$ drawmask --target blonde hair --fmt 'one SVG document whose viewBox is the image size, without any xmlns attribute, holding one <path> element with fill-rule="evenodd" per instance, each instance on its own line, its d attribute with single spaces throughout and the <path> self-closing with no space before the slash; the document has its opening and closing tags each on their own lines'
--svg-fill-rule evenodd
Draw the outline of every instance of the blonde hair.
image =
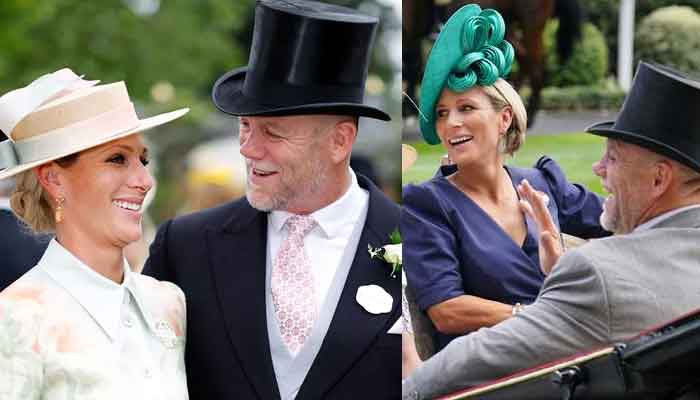
<svg viewBox="0 0 700 400">
<path fill-rule="evenodd" d="M 15 188 L 10 198 L 10 205 L 14 212 L 30 229 L 36 233 L 50 233 L 55 232 L 54 211 L 48 196 L 39 181 L 33 169 L 16 174 L 16 183 Z"/>
<path fill-rule="evenodd" d="M 35 233 L 54 233 L 56 228 L 54 216 L 54 210 L 50 196 L 44 189 L 40 183 L 34 170 L 29 170 L 19 173 L 15 177 L 15 187 L 10 199 L 10 205 L 15 214 Z M 63 168 L 67 168 L 75 163 L 80 153 L 74 153 L 59 159 L 52 161 Z"/>
<path fill-rule="evenodd" d="M 504 138 L 501 143 L 502 152 L 507 154 L 512 155 L 521 147 L 525 140 L 525 135 L 527 127 L 527 113 L 521 97 L 509 83 L 500 77 L 493 85 L 483 86 L 484 91 L 494 108 L 499 110 L 507 106 L 511 107 L 513 116 L 510 126 L 505 133 Z"/>
</svg>

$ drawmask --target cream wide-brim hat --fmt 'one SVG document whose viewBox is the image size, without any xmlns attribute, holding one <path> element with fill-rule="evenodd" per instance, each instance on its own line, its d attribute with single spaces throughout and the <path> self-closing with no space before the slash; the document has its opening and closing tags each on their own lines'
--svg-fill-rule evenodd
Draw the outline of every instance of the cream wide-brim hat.
<svg viewBox="0 0 700 400">
<path fill-rule="evenodd" d="M 0 179 L 4 179 L 54 160 L 150 129 L 174 120 L 186 114 L 190 110 L 186 108 L 143 119 L 139 118 L 130 99 L 124 82 L 93 86 L 92 82 L 82 80 L 73 74 L 80 82 L 73 82 L 63 88 L 57 96 L 53 93 L 48 100 L 26 115 L 20 115 L 15 124 L 8 129 L 7 121 L 13 118 L 12 114 L 17 105 L 0 97 L 0 128 L 5 127 L 9 140 L 0 143 L 0 168 L 6 168 L 0 172 Z M 17 101 L 26 100 L 26 98 L 17 97 Z M 69 90 L 71 86 L 78 89 Z"/>
</svg>

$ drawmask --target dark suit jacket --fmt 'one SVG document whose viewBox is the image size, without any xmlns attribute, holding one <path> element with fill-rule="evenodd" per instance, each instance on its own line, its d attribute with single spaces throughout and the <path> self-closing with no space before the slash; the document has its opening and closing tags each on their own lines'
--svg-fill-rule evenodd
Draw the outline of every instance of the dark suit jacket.
<svg viewBox="0 0 700 400">
<path fill-rule="evenodd" d="M 151 248 L 144 272 L 156 278 L 173 282 L 181 287 L 187 298 L 187 337 L 185 358 L 190 396 L 193 400 L 206 399 L 276 399 L 280 397 L 271 360 L 266 318 L 265 289 L 267 214 L 256 210 L 244 198 L 225 205 L 171 220 L 161 226 Z M 401 293 L 399 279 L 389 277 L 390 267 L 381 261 L 370 259 L 367 249 L 368 244 L 375 246 L 387 244 L 389 234 L 399 225 L 399 207 L 387 198 L 365 178 L 358 174 L 358 183 L 370 193 L 367 221 L 363 229 L 353 263 L 335 313 L 321 348 L 300 389 L 297 399 L 394 399 L 400 397 L 401 336 L 386 333 L 401 315 Z M 354 300 L 358 287 L 370 284 L 381 285 L 394 299 L 392 312 L 373 316 Z"/>
<path fill-rule="evenodd" d="M 51 237 L 45 236 L 33 235 L 27 231 L 25 229 L 15 215 L 9 210 L 0 209 L 0 292 L 37 264 L 44 252 Z"/>
</svg>

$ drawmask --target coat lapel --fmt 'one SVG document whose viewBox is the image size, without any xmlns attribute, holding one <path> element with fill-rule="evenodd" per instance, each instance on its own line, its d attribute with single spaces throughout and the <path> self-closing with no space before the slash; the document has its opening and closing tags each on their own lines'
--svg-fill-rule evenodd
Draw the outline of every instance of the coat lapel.
<svg viewBox="0 0 700 400">
<path fill-rule="evenodd" d="M 388 243 L 388 235 L 398 227 L 398 206 L 389 200 L 364 178 L 358 174 L 359 185 L 370 191 L 370 199 L 366 222 L 362 232 L 354 259 L 330 326 L 316 358 L 303 383 L 297 396 L 298 399 L 312 399 L 321 398 L 351 369 L 353 365 L 371 346 L 379 335 L 384 335 L 400 316 L 401 306 L 400 277 L 390 278 L 390 267 L 381 261 L 371 259 L 367 250 L 368 244 L 377 247 Z M 372 284 L 379 285 L 393 297 L 392 312 L 376 315 L 370 313 L 357 303 L 356 294 L 359 287 Z"/>
<path fill-rule="evenodd" d="M 266 214 L 253 209 L 246 201 L 239 201 L 240 208 L 235 211 L 233 217 L 221 229 L 212 229 L 207 232 L 207 241 L 209 248 L 209 259 L 213 274 L 217 297 L 235 355 L 249 381 L 260 399 L 276 399 L 280 397 L 270 353 L 269 340 L 267 330 L 265 300 L 265 287 L 267 223 Z"/>
</svg>

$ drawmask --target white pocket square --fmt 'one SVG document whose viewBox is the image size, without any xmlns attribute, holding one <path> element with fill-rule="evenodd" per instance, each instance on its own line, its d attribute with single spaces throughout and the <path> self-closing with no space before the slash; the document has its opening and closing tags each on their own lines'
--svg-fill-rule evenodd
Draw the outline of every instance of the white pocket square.
<svg viewBox="0 0 700 400">
<path fill-rule="evenodd" d="M 402 334 L 403 332 L 403 325 L 401 317 L 397 319 L 397 320 L 388 331 L 387 333 L 390 334 Z"/>
<path fill-rule="evenodd" d="M 356 296 L 356 300 L 367 312 L 374 314 L 383 314 L 391 311 L 393 303 L 393 299 L 389 293 L 381 287 L 377 285 L 368 285 L 359 287 Z"/>
</svg>

